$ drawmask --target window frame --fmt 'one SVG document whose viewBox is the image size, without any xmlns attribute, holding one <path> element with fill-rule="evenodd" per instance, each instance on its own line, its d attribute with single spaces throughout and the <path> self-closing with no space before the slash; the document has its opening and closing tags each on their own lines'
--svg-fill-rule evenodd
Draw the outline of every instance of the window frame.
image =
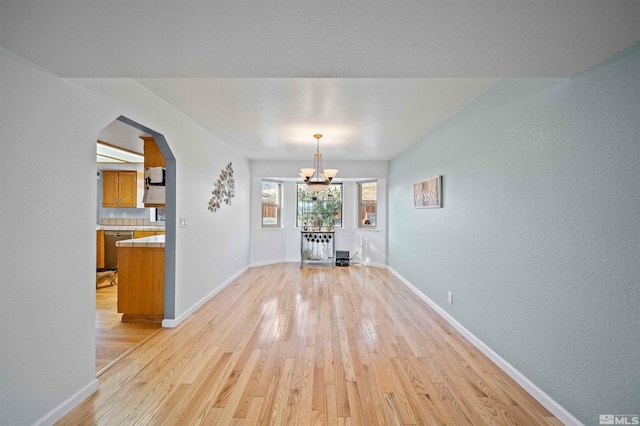
<svg viewBox="0 0 640 426">
<path fill-rule="evenodd" d="M 274 229 L 283 227 L 282 222 L 282 211 L 284 203 L 283 202 L 283 182 L 279 180 L 269 179 L 261 179 L 261 229 Z M 277 184 L 277 193 L 276 197 L 277 201 L 275 204 L 266 204 L 268 206 L 276 206 L 276 224 L 264 224 L 265 217 L 272 217 L 270 216 L 265 216 L 265 204 L 263 194 L 264 196 L 264 183 L 267 182 Z"/>
<path fill-rule="evenodd" d="M 358 228 L 365 229 L 378 229 L 378 183 L 377 179 L 372 179 L 368 180 L 356 181 L 357 191 L 357 202 L 358 206 L 357 211 L 357 218 Z M 363 197 L 362 186 L 364 184 L 370 184 L 375 182 L 376 188 L 375 187 L 376 197 L 374 205 L 369 203 L 364 203 Z M 374 224 L 364 224 L 364 208 L 373 206 L 375 211 L 376 216 Z"/>
</svg>

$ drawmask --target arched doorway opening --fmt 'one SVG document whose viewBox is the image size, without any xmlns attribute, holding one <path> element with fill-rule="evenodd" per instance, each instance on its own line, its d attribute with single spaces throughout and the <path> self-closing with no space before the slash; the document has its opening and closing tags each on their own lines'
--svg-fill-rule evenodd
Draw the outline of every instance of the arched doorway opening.
<svg viewBox="0 0 640 426">
<path fill-rule="evenodd" d="M 176 196 L 176 160 L 164 136 L 153 130 L 124 116 L 120 116 L 97 134 L 99 139 L 110 139 L 103 142 L 109 145 L 117 146 L 126 150 L 145 154 L 142 148 L 143 138 L 152 138 L 164 157 L 166 170 L 165 197 L 165 203 L 162 213 L 164 219 L 165 246 L 164 251 L 164 318 L 162 322 L 175 320 L 175 272 Z M 132 343 L 129 347 L 121 345 L 115 345 L 108 341 L 104 342 L 99 331 L 99 315 L 96 316 L 96 370 L 98 374 L 105 370 L 148 337 L 149 331 L 139 333 L 140 338 L 131 338 Z M 103 195 L 100 184 L 101 170 L 106 168 L 98 166 L 98 178 L 97 223 L 106 222 L 101 216 L 129 217 L 123 220 L 118 219 L 118 223 L 137 224 L 143 216 L 149 218 L 149 213 L 155 213 L 156 209 L 147 209 L 144 204 L 140 204 L 141 196 L 137 205 L 119 209 L 103 209 L 101 204 Z M 144 169 L 142 164 L 132 165 L 144 181 Z M 96 292 L 96 304 L 100 304 L 100 299 L 105 293 Z M 109 165 L 109 169 L 117 169 L 118 165 Z M 132 168 L 120 166 L 121 170 Z M 105 345 L 106 349 L 98 346 L 100 344 Z M 105 353 L 108 358 L 114 358 L 105 360 Z"/>
</svg>

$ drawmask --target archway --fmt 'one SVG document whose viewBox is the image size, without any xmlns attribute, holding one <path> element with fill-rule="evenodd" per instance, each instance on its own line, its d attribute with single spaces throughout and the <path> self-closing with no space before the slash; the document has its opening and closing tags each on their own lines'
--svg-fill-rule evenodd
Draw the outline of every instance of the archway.
<svg viewBox="0 0 640 426">
<path fill-rule="evenodd" d="M 99 225 L 96 285 L 96 373 L 100 375 L 137 346 L 160 330 L 159 323 L 154 327 L 152 323 L 125 324 L 121 322 L 122 313 L 118 313 L 119 278 L 115 248 L 112 240 L 134 238 L 134 231 L 125 231 L 120 225 L 130 225 L 146 226 L 164 219 L 165 248 L 163 268 L 164 272 L 163 318 L 162 326 L 170 326 L 175 320 L 175 286 L 176 176 L 175 158 L 163 135 L 124 116 L 120 116 L 98 132 L 98 191 L 96 219 Z M 144 185 L 144 166 L 139 158 L 127 158 L 126 152 L 145 154 L 144 141 L 151 136 L 161 152 L 166 170 L 166 197 L 163 210 L 164 218 L 160 220 L 155 212 L 160 212 L 143 201 Z M 120 180 L 125 178 L 123 187 L 116 183 L 119 195 L 114 195 L 111 184 L 114 175 Z M 136 237 L 145 236 L 145 231 L 135 230 Z M 129 192 L 131 185 L 139 187 L 134 193 Z M 111 200 L 113 195 L 118 197 L 115 205 Z M 110 180 L 106 183 L 106 172 Z M 133 172 L 133 182 L 129 181 Z M 112 147 L 119 150 L 109 151 Z"/>
<path fill-rule="evenodd" d="M 166 217 L 165 230 L 164 300 L 164 318 L 163 323 L 168 320 L 175 320 L 175 293 L 176 249 L 175 245 L 176 239 L 176 161 L 167 141 L 163 135 L 149 128 L 126 117 L 121 115 L 116 119 L 146 133 L 152 136 L 166 160 L 166 200 L 165 213 Z"/>
</svg>

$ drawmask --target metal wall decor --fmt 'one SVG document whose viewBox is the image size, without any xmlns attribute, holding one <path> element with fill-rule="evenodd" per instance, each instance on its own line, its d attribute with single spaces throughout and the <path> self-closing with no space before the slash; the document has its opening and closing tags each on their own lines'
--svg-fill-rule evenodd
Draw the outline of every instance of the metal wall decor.
<svg viewBox="0 0 640 426">
<path fill-rule="evenodd" d="M 212 192 L 213 195 L 209 202 L 208 209 L 212 212 L 216 212 L 221 206 L 223 203 L 231 206 L 231 198 L 234 198 L 235 194 L 235 185 L 232 165 L 231 161 L 221 172 L 220 176 L 215 184 L 214 189 Z"/>
</svg>

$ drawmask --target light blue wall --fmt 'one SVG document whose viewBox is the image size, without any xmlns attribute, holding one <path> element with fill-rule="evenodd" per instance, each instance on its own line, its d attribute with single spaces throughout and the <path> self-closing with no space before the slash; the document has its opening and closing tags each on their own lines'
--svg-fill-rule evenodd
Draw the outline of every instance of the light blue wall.
<svg viewBox="0 0 640 426">
<path fill-rule="evenodd" d="M 640 408 L 640 44 L 606 63 L 571 79 L 503 80 L 435 131 L 389 163 L 389 265 L 583 423 L 597 424 L 599 414 L 639 414 Z M 412 184 L 435 175 L 443 175 L 444 209 L 413 209 Z M 447 304 L 447 291 L 454 292 L 454 305 Z"/>
</svg>

